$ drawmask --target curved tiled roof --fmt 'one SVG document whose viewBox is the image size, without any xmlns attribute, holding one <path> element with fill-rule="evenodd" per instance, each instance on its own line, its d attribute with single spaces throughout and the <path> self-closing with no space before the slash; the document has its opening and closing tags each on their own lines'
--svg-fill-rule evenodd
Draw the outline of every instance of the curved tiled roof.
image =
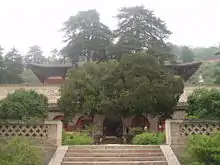
<svg viewBox="0 0 220 165">
<path fill-rule="evenodd" d="M 46 95 L 48 97 L 49 103 L 56 103 L 60 96 L 59 90 L 60 86 L 58 85 L 27 85 L 23 84 L 21 85 L 0 85 L 0 100 L 6 97 L 8 93 L 11 93 L 18 89 L 22 89 L 21 88 L 28 90 L 34 90 L 39 93 Z M 209 88 L 207 89 L 215 88 L 220 90 L 220 86 L 216 85 L 205 85 L 207 86 L 202 85 L 190 86 L 186 85 L 184 89 L 184 93 L 182 94 L 180 98 L 179 103 L 183 103 L 187 101 L 187 97 L 192 93 L 194 89 L 202 87 Z"/>
<path fill-rule="evenodd" d="M 71 64 L 58 64 L 54 65 L 40 64 L 28 64 L 27 67 L 28 69 L 29 67 L 42 83 L 49 77 L 56 77 L 58 76 L 64 78 L 68 70 L 73 67 Z M 173 64 L 166 65 L 166 67 L 172 70 L 176 74 L 180 76 L 186 81 L 193 75 L 200 66 L 203 63 L 201 62 L 193 62 L 189 63 Z"/>
</svg>

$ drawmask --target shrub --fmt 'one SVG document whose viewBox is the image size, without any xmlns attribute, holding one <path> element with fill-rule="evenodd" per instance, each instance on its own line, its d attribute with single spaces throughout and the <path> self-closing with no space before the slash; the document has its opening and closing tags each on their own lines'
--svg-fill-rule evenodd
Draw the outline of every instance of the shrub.
<svg viewBox="0 0 220 165">
<path fill-rule="evenodd" d="M 141 133 L 143 134 L 136 135 L 133 139 L 133 144 L 142 145 L 159 145 L 164 143 L 165 139 L 165 134 L 163 133 Z"/>
<path fill-rule="evenodd" d="M 210 136 L 206 135 L 199 135 L 199 134 L 191 136 L 189 139 L 189 140 L 185 154 L 183 155 L 183 159 L 186 164 L 205 165 L 219 165 L 220 159 L 220 133 L 217 133 Z"/>
<path fill-rule="evenodd" d="M 93 144 L 93 139 L 85 133 L 77 132 L 63 132 L 62 140 L 62 144 L 65 145 L 86 145 Z"/>
<path fill-rule="evenodd" d="M 0 119 L 2 119 L 23 120 L 33 118 L 43 119 L 47 116 L 48 112 L 48 102 L 47 97 L 32 90 L 28 91 L 27 91 L 23 89 L 19 89 L 21 90 L 16 90 L 14 93 L 8 94 L 6 98 L 0 101 Z"/>
<path fill-rule="evenodd" d="M 203 119 L 219 119 L 220 117 L 220 91 L 219 91 L 215 89 L 211 89 L 211 90 L 203 88 L 201 88 L 193 91 L 193 92 L 188 98 L 188 114 L 189 116 L 193 116 L 194 118 Z"/>
<path fill-rule="evenodd" d="M 43 165 L 43 154 L 42 154 L 40 149 L 32 145 L 31 144 L 26 138 L 21 138 L 21 137 L 19 138 L 13 138 L 12 140 L 4 142 L 4 143 L 2 142 L 0 146 L 0 164 L 3 165 Z"/>
</svg>

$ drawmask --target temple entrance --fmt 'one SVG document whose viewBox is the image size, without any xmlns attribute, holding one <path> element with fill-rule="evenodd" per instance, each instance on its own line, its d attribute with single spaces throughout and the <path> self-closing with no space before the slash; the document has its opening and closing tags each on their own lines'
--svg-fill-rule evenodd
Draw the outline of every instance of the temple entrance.
<svg viewBox="0 0 220 165">
<path fill-rule="evenodd" d="M 109 116 L 105 118 L 103 122 L 103 135 L 106 136 L 112 136 L 121 137 L 123 133 L 123 124 L 121 118 L 120 118 L 116 116 Z"/>
</svg>

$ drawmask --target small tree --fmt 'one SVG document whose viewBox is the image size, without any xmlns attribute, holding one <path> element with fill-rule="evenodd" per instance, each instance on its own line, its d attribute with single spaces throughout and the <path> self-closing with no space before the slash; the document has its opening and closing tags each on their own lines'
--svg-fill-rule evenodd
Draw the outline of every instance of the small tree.
<svg viewBox="0 0 220 165">
<path fill-rule="evenodd" d="M 20 89 L 11 94 L 8 94 L 6 98 L 0 101 L 0 119 L 4 119 L 23 120 L 32 118 L 43 119 L 47 116 L 48 112 L 48 100 L 46 96 L 38 93 L 32 90 L 28 91 L 24 90 L 25 89 Z"/>
<path fill-rule="evenodd" d="M 219 119 L 220 117 L 220 91 L 219 91 L 216 89 L 212 89 L 210 90 L 205 88 L 201 88 L 199 89 L 195 89 L 192 94 L 188 97 L 188 115 L 191 116 L 195 116 L 198 118 L 202 118 L 211 119 L 215 118 Z"/>
</svg>

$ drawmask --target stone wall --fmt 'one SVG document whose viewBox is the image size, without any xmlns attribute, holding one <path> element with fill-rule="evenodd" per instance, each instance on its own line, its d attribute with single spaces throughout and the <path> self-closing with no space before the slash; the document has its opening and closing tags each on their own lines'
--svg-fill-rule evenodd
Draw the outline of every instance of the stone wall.
<svg viewBox="0 0 220 165">
<path fill-rule="evenodd" d="M 220 131 L 220 121 L 210 121 L 192 120 L 166 120 L 165 125 L 166 140 L 166 144 L 170 145 L 177 156 L 181 161 L 181 156 L 184 150 L 187 145 L 188 139 L 190 135 L 198 134 L 202 134 L 209 135 L 217 131 Z"/>
<path fill-rule="evenodd" d="M 59 98 L 59 93 L 60 85 L 51 85 L 47 84 L 43 85 L 37 85 L 19 84 L 13 84 L 11 85 L 8 84 L 4 85 L 0 85 L 0 100 L 6 97 L 8 93 L 10 93 L 17 89 L 21 89 L 22 88 L 28 90 L 32 89 L 47 96 L 49 100 L 50 103 L 56 103 L 58 98 Z M 185 102 L 187 101 L 187 97 L 192 93 L 194 89 L 198 88 L 203 87 L 210 89 L 213 88 L 220 89 L 220 86 L 216 85 L 205 86 L 201 85 L 196 85 L 198 86 L 185 86 L 184 91 L 184 92 L 181 96 L 179 101 L 181 102 Z"/>
<path fill-rule="evenodd" d="M 9 139 L 13 137 L 18 137 L 18 136 L 22 137 L 26 137 L 32 140 L 38 145 L 43 145 L 60 146 L 62 141 L 62 125 L 61 121 L 46 121 L 41 123 L 14 121 L 1 121 L 0 124 L 0 138 L 4 138 Z"/>
<path fill-rule="evenodd" d="M 0 100 L 6 97 L 8 95 L 6 94 L 12 93 L 16 90 L 21 89 L 30 90 L 34 90 L 39 93 L 42 94 L 46 95 L 48 98 L 49 103 L 56 103 L 58 98 L 60 97 L 60 93 L 59 92 L 60 86 L 58 85 L 31 85 L 22 84 L 18 85 L 0 85 Z"/>
</svg>

